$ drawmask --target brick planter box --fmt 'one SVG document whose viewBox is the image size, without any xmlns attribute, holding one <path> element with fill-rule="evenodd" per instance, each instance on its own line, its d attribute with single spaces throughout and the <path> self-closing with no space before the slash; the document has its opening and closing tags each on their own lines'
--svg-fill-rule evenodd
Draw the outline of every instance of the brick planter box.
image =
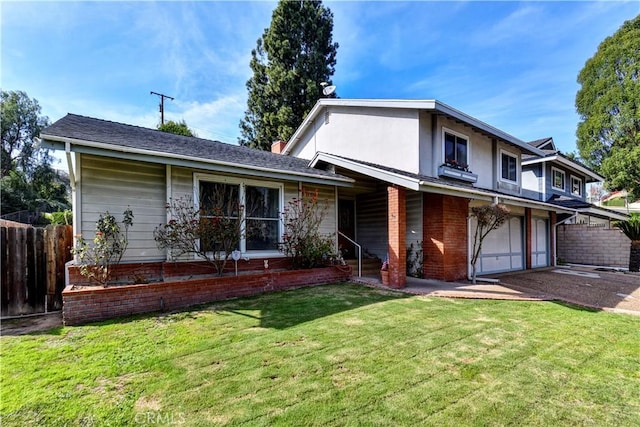
<svg viewBox="0 0 640 427">
<path fill-rule="evenodd" d="M 350 267 L 333 267 L 305 270 L 292 270 L 260 272 L 236 276 L 208 277 L 143 284 L 117 286 L 105 288 L 99 287 L 74 288 L 68 285 L 62 293 L 63 303 L 63 320 L 65 325 L 75 325 L 142 313 L 172 310 L 210 302 L 251 295 L 347 280 L 351 274 Z"/>
</svg>

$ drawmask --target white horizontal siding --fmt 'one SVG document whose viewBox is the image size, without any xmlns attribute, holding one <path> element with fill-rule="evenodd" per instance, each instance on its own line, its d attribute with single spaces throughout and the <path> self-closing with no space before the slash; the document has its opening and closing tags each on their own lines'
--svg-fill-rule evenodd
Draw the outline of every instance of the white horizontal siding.
<svg viewBox="0 0 640 427">
<path fill-rule="evenodd" d="M 358 196 L 356 202 L 356 241 L 368 252 L 375 255 L 384 260 L 386 258 L 388 250 L 388 225 L 387 218 L 388 212 L 387 193 L 386 187 L 380 189 L 375 192 Z"/>
<path fill-rule="evenodd" d="M 123 257 L 123 261 L 148 261 L 164 259 L 164 253 L 158 249 L 153 238 L 153 229 L 166 220 L 165 205 L 165 169 L 163 165 L 115 159 L 109 159 L 83 154 L 81 165 L 81 179 L 82 200 L 81 213 L 82 222 L 80 231 L 87 240 L 92 240 L 95 235 L 96 222 L 101 214 L 109 211 L 118 221 L 122 221 L 122 213 L 129 207 L 134 214 L 133 225 L 129 230 L 129 246 Z"/>
</svg>

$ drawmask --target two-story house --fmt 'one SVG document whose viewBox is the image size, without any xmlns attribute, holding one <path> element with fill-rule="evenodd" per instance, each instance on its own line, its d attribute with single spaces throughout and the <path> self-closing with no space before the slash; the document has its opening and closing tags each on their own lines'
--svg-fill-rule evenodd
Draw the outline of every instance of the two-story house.
<svg viewBox="0 0 640 427">
<path fill-rule="evenodd" d="M 582 223 L 592 225 L 610 226 L 612 220 L 625 220 L 626 216 L 611 210 L 595 206 L 587 201 L 587 184 L 605 181 L 603 177 L 579 162 L 561 153 L 556 147 L 553 138 L 549 137 L 529 142 L 528 144 L 541 150 L 545 154 L 541 156 L 528 154 L 522 156 L 522 184 L 524 196 L 573 209 L 575 213 L 559 215 L 559 220 L 568 223 Z"/>
<path fill-rule="evenodd" d="M 554 258 L 554 228 L 558 214 L 573 215 L 572 209 L 534 197 L 526 197 L 523 186 L 522 163 L 523 156 L 545 157 L 546 153 L 541 149 L 438 101 L 320 99 L 287 144 L 280 142 L 274 145 L 274 152 L 308 160 L 311 166 L 335 172 L 353 179 L 354 186 L 337 188 L 338 230 L 381 259 L 389 258 L 391 284 L 402 287 L 405 282 L 406 248 L 412 243 L 422 242 L 424 254 L 423 276 L 444 280 L 466 279 L 470 269 L 470 253 L 475 225 L 469 213 L 473 206 L 492 203 L 503 203 L 512 211 L 510 220 L 487 237 L 477 269 L 482 274 L 524 269 L 552 265 Z"/>
<path fill-rule="evenodd" d="M 42 132 L 43 146 L 66 151 L 73 191 L 74 233 L 91 240 L 96 220 L 102 211 L 119 212 L 130 206 L 136 217 L 130 235 L 130 245 L 123 262 L 156 262 L 170 259 L 170 253 L 158 249 L 152 234 L 157 225 L 170 220 L 164 207 L 173 199 L 190 197 L 198 209 L 207 207 L 212 189 L 223 188 L 241 205 L 261 205 L 259 212 L 243 210 L 246 220 L 260 223 L 265 232 L 258 236 L 243 236 L 238 248 L 246 258 L 276 260 L 283 255 L 278 251 L 284 227 L 278 215 L 291 202 L 311 191 L 327 200 L 330 213 L 321 224 L 321 232 L 336 236 L 336 247 L 356 257 L 355 242 L 364 251 L 389 261 L 390 285 L 401 287 L 406 283 L 407 248 L 422 245 L 423 261 L 420 267 L 424 277 L 452 281 L 466 278 L 470 271 L 470 255 L 475 228 L 470 209 L 483 204 L 500 203 L 510 208 L 511 218 L 486 238 L 477 268 L 480 275 L 554 265 L 555 227 L 561 219 L 574 217 L 576 209 L 553 191 L 563 188 L 584 194 L 584 183 L 599 177 L 556 154 L 550 155 L 547 145 L 529 144 L 505 132 L 438 101 L 320 99 L 288 142 L 274 142 L 272 153 L 108 121 L 69 114 Z M 527 172 L 539 164 L 541 173 Z"/>
</svg>

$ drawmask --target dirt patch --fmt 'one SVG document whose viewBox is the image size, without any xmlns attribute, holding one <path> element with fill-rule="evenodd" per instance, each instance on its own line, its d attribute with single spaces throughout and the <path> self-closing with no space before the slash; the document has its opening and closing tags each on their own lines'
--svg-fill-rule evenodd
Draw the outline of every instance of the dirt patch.
<svg viewBox="0 0 640 427">
<path fill-rule="evenodd" d="M 594 308 L 640 315 L 640 275 L 621 271 L 603 271 L 588 267 L 560 266 L 558 267 L 514 273 L 506 273 L 498 276 L 502 286 L 525 292 L 533 292 L 574 304 Z"/>
<path fill-rule="evenodd" d="M 30 334 L 35 333 L 41 333 L 55 329 L 62 326 L 62 312 L 55 312 L 57 313 L 52 313 L 26 317 L 3 320 L 0 323 L 0 337 L 13 336 Z"/>
</svg>

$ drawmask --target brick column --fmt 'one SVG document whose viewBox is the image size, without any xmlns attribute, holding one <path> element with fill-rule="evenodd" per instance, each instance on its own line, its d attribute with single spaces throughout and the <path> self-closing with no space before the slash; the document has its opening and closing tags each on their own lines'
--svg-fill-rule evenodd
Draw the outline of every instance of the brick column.
<svg viewBox="0 0 640 427">
<path fill-rule="evenodd" d="M 550 266 L 556 266 L 556 237 L 555 233 L 556 231 L 557 215 L 553 210 L 550 214 L 549 238 L 550 258 Z"/>
<path fill-rule="evenodd" d="M 389 264 L 389 283 L 391 287 L 402 288 L 406 286 L 406 188 L 391 186 L 387 188 L 388 194 L 388 242 Z"/>
<path fill-rule="evenodd" d="M 532 268 L 532 254 L 533 250 L 532 245 L 532 215 L 531 208 L 525 208 L 525 234 L 526 238 L 525 247 L 525 268 L 528 270 Z"/>
<path fill-rule="evenodd" d="M 469 206 L 468 199 L 451 196 L 429 193 L 423 193 L 423 240 L 424 262 L 424 277 L 447 281 L 464 280 L 467 276 L 469 262 L 468 255 L 468 225 L 467 221 Z"/>
</svg>

